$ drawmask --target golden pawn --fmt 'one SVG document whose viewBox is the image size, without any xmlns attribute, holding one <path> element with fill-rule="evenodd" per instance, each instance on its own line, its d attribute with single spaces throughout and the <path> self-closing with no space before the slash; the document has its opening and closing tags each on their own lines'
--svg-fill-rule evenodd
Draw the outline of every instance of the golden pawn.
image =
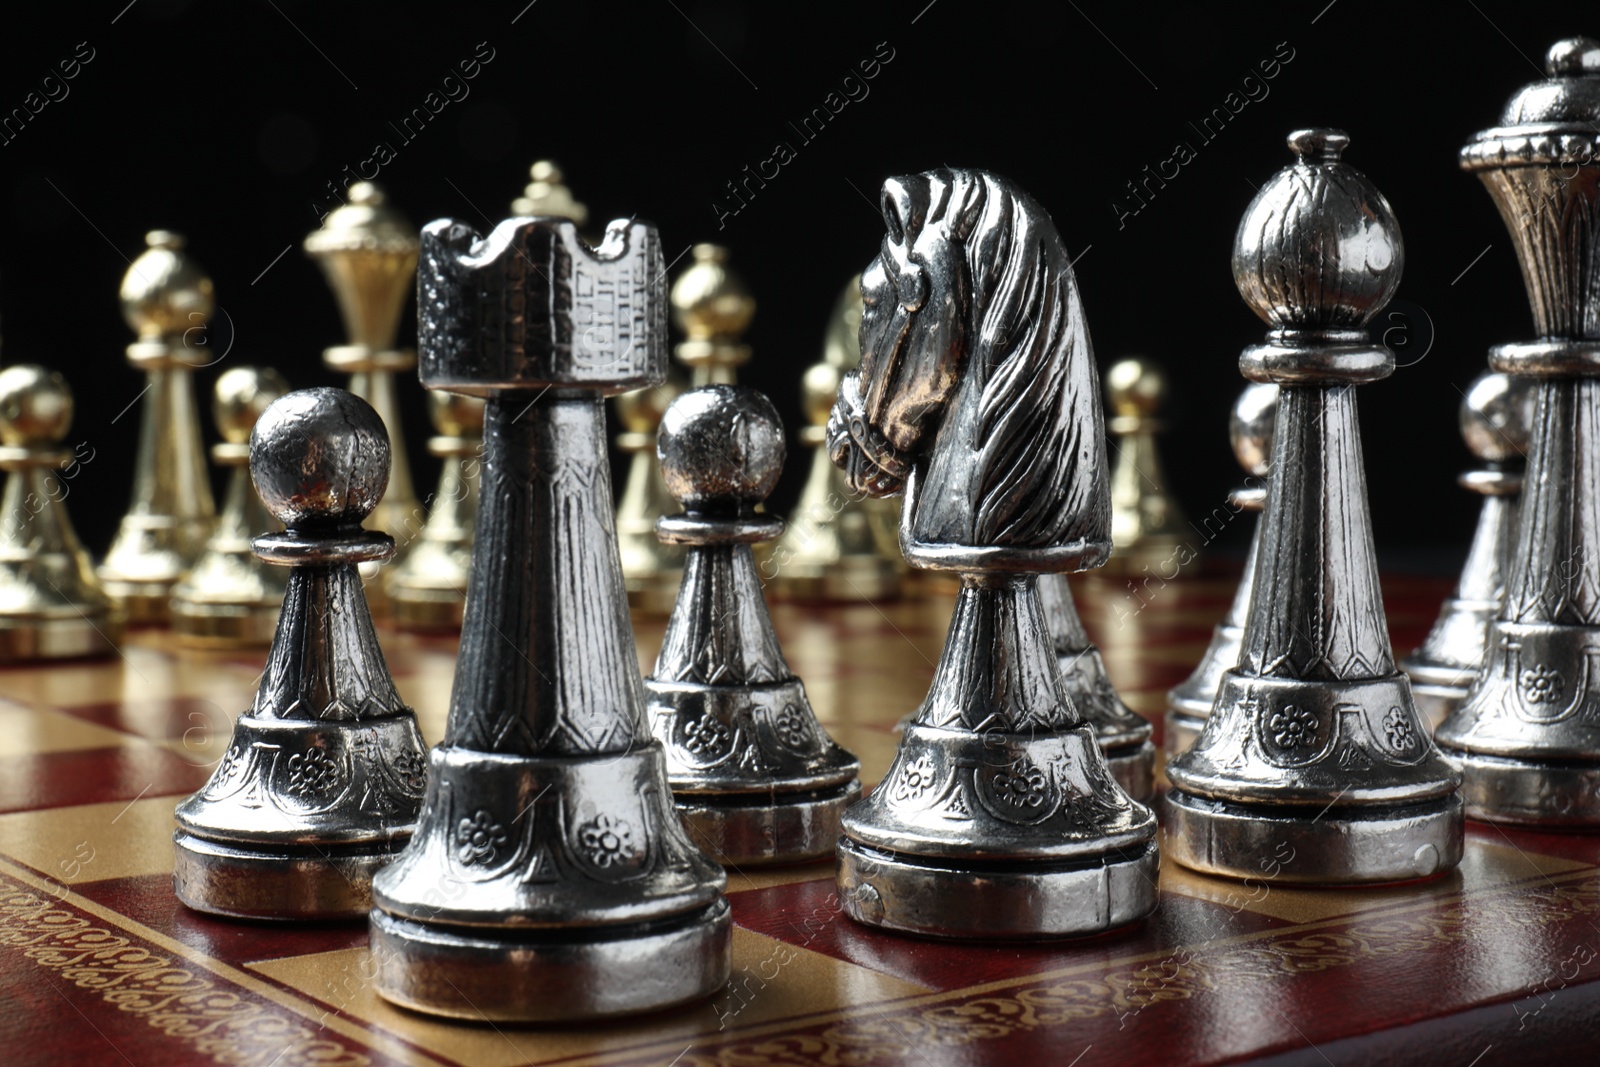
<svg viewBox="0 0 1600 1067">
<path fill-rule="evenodd" d="M 615 520 L 623 574 L 631 608 L 654 614 L 671 613 L 682 577 L 684 551 L 681 545 L 665 543 L 656 534 L 656 519 L 678 507 L 666 488 L 656 456 L 658 429 L 667 406 L 684 391 L 680 374 L 671 373 L 661 385 L 620 394 L 614 401 L 624 431 L 615 438 L 616 447 L 631 459 Z"/>
<path fill-rule="evenodd" d="M 876 601 L 900 595 L 904 565 L 897 546 L 898 500 L 859 497 L 851 493 L 842 470 L 832 463 L 826 451 L 826 425 L 843 375 L 860 364 L 859 328 L 863 306 L 857 274 L 840 294 L 829 320 L 822 360 L 807 369 L 802 379 L 802 399 L 808 423 L 799 433 L 801 443 L 814 451 L 808 478 L 784 533 L 762 563 L 762 577 L 773 581 L 775 594 L 792 600 Z"/>
<path fill-rule="evenodd" d="M 407 558 L 387 572 L 386 587 L 392 625 L 404 629 L 422 631 L 459 631 L 462 625 L 477 513 L 485 402 L 482 398 L 441 391 L 429 392 L 430 415 L 437 434 L 428 441 L 429 452 L 442 459 L 438 489 L 429 502 L 428 519 Z"/>
<path fill-rule="evenodd" d="M 305 237 L 304 249 L 321 267 L 338 301 L 350 343 L 325 349 L 324 362 L 330 369 L 351 375 L 347 390 L 369 403 L 385 423 L 391 451 L 391 473 L 384 496 L 368 522 L 368 526 L 394 537 L 397 548 L 388 565 L 401 561 L 423 525 L 423 512 L 415 495 L 402 432 L 395 374 L 415 369 L 415 351 L 395 349 L 396 336 L 409 294 L 415 289 L 419 239 L 416 230 L 387 203 L 382 189 L 367 181 L 349 186 L 349 202 L 325 216 L 322 227 Z M 378 562 L 367 562 L 360 567 L 372 611 L 379 614 L 384 608 Z"/>
<path fill-rule="evenodd" d="M 1112 417 L 1107 422 L 1115 453 L 1111 481 L 1113 555 L 1107 569 L 1125 573 L 1169 560 L 1185 538 L 1184 519 L 1179 505 L 1166 486 L 1156 440 L 1163 427 L 1157 416 L 1167 396 L 1167 376 L 1157 365 L 1143 359 L 1129 358 L 1112 365 L 1105 376 L 1105 387 Z"/>
<path fill-rule="evenodd" d="M 98 581 L 89 557 L 76 536 L 64 503 L 79 468 L 95 458 L 92 448 L 87 457 L 60 446 L 70 428 L 73 411 L 72 395 L 62 375 L 35 365 L 17 365 L 0 372 L 0 469 L 9 472 L 0 506 L 0 663 L 111 654 L 122 637 L 122 617 Z"/>
<path fill-rule="evenodd" d="M 147 250 L 132 262 L 121 283 L 120 296 L 124 318 L 139 338 L 126 349 L 129 362 L 146 375 L 131 504 L 98 572 L 104 589 L 132 623 L 160 623 L 168 620 L 171 591 L 203 552 L 216 515 L 202 446 L 192 371 L 214 361 L 200 338 L 215 308 L 212 281 L 183 252 L 183 237 L 160 229 L 146 234 Z"/>
<path fill-rule="evenodd" d="M 511 215 L 534 217 L 551 216 L 571 219 L 580 229 L 587 224 L 588 210 L 585 204 L 578 202 L 564 182 L 564 176 L 558 165 L 552 161 L 542 160 L 534 163 L 530 169 L 530 183 L 525 187 L 523 195 L 514 200 L 511 207 Z"/>
<path fill-rule="evenodd" d="M 687 337 L 674 348 L 677 359 L 691 371 L 691 389 L 713 384 L 736 384 L 736 370 L 751 358 L 751 348 L 739 341 L 753 319 L 757 304 L 740 275 L 727 266 L 729 250 L 716 244 L 702 243 L 692 247 L 693 262 L 675 281 L 669 294 L 675 322 Z"/>
<path fill-rule="evenodd" d="M 272 641 L 287 580 L 285 568 L 265 565 L 254 554 L 251 543 L 255 536 L 282 528 L 265 511 L 252 485 L 249 469 L 249 440 L 256 421 L 269 404 L 290 390 L 279 373 L 271 368 L 237 367 L 224 372 L 216 382 L 212 417 L 223 440 L 211 447 L 212 462 L 230 471 L 222 512 L 203 555 L 173 592 L 170 608 L 173 627 L 179 643 L 190 647 L 223 648 L 265 647 Z"/>
</svg>

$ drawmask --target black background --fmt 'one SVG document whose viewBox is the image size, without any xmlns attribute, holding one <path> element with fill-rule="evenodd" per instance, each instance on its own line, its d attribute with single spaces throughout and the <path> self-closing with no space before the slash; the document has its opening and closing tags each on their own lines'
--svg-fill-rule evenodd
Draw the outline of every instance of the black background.
<svg viewBox="0 0 1600 1067">
<path fill-rule="evenodd" d="M 691 0 L 596 3 L 556 0 L 437 4 L 116 0 L 11 13 L 0 51 L 0 113 L 9 112 L 86 41 L 95 58 L 0 151 L 0 297 L 5 363 L 40 362 L 63 370 L 79 396 L 72 442 L 88 441 L 97 456 L 73 483 L 69 505 L 86 544 L 102 552 L 127 501 L 136 431 L 140 376 L 124 362 L 117 284 L 149 228 L 177 229 L 213 278 L 222 309 L 209 338 L 222 360 L 197 376 L 209 434 L 209 391 L 221 366 L 267 363 L 301 386 L 341 381 L 321 367 L 320 350 L 345 339 L 330 291 L 299 247 L 335 182 L 387 140 L 397 153 L 376 179 L 413 222 L 454 215 L 485 229 L 507 213 L 533 159 L 556 158 L 595 221 L 636 213 L 659 224 L 668 259 L 698 240 L 727 244 L 759 302 L 744 381 L 770 393 L 791 426 L 799 425 L 799 376 L 818 357 L 827 314 L 844 281 L 873 256 L 881 230 L 875 194 L 884 177 L 944 164 L 984 167 L 1013 178 L 1050 210 L 1072 252 L 1100 365 L 1133 353 L 1159 360 L 1173 381 L 1164 449 L 1168 475 L 1190 516 L 1209 513 L 1240 478 L 1225 437 L 1227 411 L 1240 386 L 1236 355 L 1264 329 L 1236 295 L 1228 268 L 1233 231 L 1256 186 L 1289 160 L 1284 134 L 1305 125 L 1338 125 L 1353 136 L 1344 158 L 1371 176 L 1398 212 L 1407 252 L 1399 318 L 1382 323 L 1406 367 L 1360 394 L 1368 473 L 1379 551 L 1390 566 L 1450 567 L 1469 537 L 1476 503 L 1453 484 L 1468 459 L 1455 428 L 1460 392 L 1483 367 L 1488 344 L 1530 337 L 1532 324 L 1510 243 L 1487 194 L 1455 164 L 1459 145 L 1495 120 L 1509 94 L 1542 74 L 1544 49 L 1559 37 L 1597 30 L 1580 5 L 1486 0 L 1409 5 L 1363 0 L 1252 5 L 924 0 L 836 6 Z M 494 57 L 410 144 L 391 129 L 483 43 Z M 810 144 L 790 129 L 884 43 L 894 56 Z M 1283 44 L 1294 56 L 1209 144 L 1190 129 Z M 782 140 L 797 156 L 720 229 L 713 202 Z M 1198 153 L 1138 214 L 1119 220 L 1112 202 L 1185 139 Z M 433 479 L 421 388 L 407 386 L 405 418 L 420 496 Z M 793 453 L 774 510 L 793 504 L 807 460 Z"/>
</svg>

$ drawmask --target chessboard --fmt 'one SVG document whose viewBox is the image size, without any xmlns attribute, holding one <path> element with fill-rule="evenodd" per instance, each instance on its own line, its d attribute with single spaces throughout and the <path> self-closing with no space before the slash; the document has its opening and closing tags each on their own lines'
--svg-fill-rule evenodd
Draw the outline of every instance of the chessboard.
<svg viewBox="0 0 1600 1067">
<path fill-rule="evenodd" d="M 173 808 L 225 753 L 234 717 L 249 704 L 265 654 L 179 650 L 162 629 L 132 632 L 119 659 L 0 669 L 0 1060 L 8 1064 L 245 1064 L 265 1066 L 388 1064 L 739 1065 L 1013 1064 L 1430 1063 L 1591 1062 L 1600 1003 L 1600 838 L 1471 825 L 1461 868 L 1422 884 L 1330 891 L 1275 885 L 1270 868 L 1244 883 L 1209 878 L 1163 863 L 1157 914 L 1137 926 L 1074 942 L 996 944 L 934 942 L 864 928 L 841 915 L 830 864 L 729 871 L 734 977 L 715 997 L 694 1006 L 621 1021 L 544 1027 L 441 1022 L 388 1005 L 374 993 L 365 925 L 224 922 L 183 908 L 171 891 Z M 862 760 L 865 783 L 881 777 L 897 746 L 895 723 L 923 698 L 943 642 L 953 598 L 950 590 L 921 584 L 913 596 L 874 605 L 774 605 L 775 626 L 823 724 Z M 1128 589 L 1110 577 L 1075 580 L 1081 613 L 1126 701 L 1160 726 L 1166 690 L 1189 672 L 1226 607 L 1237 575 L 1200 567 L 1159 590 L 1160 611 L 1128 611 Z M 455 639 L 382 631 L 391 671 L 431 745 L 442 735 L 455 662 Z M 1431 621 L 1447 581 L 1386 575 L 1385 594 L 1397 650 L 1413 648 Z M 641 665 L 652 664 L 664 620 L 635 618 Z"/>
</svg>

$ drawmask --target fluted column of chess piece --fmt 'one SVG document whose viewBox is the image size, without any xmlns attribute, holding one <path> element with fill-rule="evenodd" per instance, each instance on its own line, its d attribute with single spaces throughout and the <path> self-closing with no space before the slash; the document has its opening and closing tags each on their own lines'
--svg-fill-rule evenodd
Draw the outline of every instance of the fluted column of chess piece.
<svg viewBox="0 0 1600 1067">
<path fill-rule="evenodd" d="M 1101 566 L 1110 553 L 1110 504 L 1100 395 L 1092 350 L 1066 248 L 1044 210 L 1013 183 L 984 171 L 945 168 L 887 181 L 880 197 L 888 234 L 862 279 L 861 369 L 844 377 L 828 430 L 830 453 L 855 488 L 882 496 L 904 491 L 900 542 L 910 564 L 958 573 L 962 585 L 934 681 L 881 784 L 845 814 L 838 854 L 838 887 L 845 912 L 856 921 L 906 932 L 961 938 L 1039 938 L 1086 934 L 1132 923 L 1155 909 L 1158 856 L 1154 815 L 1115 784 L 1094 736 L 1067 691 L 1039 596 L 1040 576 Z"/>
<path fill-rule="evenodd" d="M 1419 711 L 1432 731 L 1466 696 L 1487 658 L 1490 628 L 1504 601 L 1507 577 L 1512 565 L 1533 397 L 1531 381 L 1489 371 L 1479 376 L 1463 397 L 1460 412 L 1460 428 L 1467 446 L 1483 466 L 1460 476 L 1460 486 L 1483 497 L 1475 533 L 1457 585 L 1441 607 L 1437 619 L 1422 645 L 1400 663 L 1411 679 Z"/>
<path fill-rule="evenodd" d="M 1256 520 L 1242 573 L 1226 616 L 1214 629 L 1211 641 L 1191 675 L 1167 693 L 1168 708 L 1164 729 L 1164 746 L 1169 758 L 1186 751 L 1200 734 L 1211 712 L 1224 673 L 1238 665 L 1246 621 L 1254 596 L 1256 570 L 1263 525 Z M 1229 433 L 1236 459 L 1248 474 L 1247 483 L 1229 494 L 1229 506 L 1237 511 L 1247 511 L 1258 515 L 1264 509 L 1268 485 L 1278 401 L 1278 386 L 1268 382 L 1254 382 L 1241 391 L 1230 416 Z"/>
<path fill-rule="evenodd" d="M 147 249 L 129 265 L 120 289 L 123 316 L 139 337 L 127 350 L 128 361 L 146 376 L 131 502 L 98 572 L 104 588 L 132 624 L 167 622 L 172 589 L 199 558 L 211 533 L 216 514 L 202 447 L 192 371 L 212 361 L 211 349 L 200 342 L 215 307 L 211 280 L 183 251 L 184 239 L 175 233 L 157 230 L 146 235 Z"/>
<path fill-rule="evenodd" d="M 173 631 L 179 643 L 195 647 L 239 648 L 271 644 L 288 578 L 283 568 L 266 564 L 253 552 L 252 539 L 274 525 L 251 484 L 249 439 L 256 421 L 271 403 L 289 391 L 281 375 L 269 368 L 239 367 L 227 370 L 217 379 L 212 414 L 222 441 L 211 447 L 212 461 L 229 472 L 223 508 L 203 555 L 173 591 L 170 608 Z"/>
<path fill-rule="evenodd" d="M 666 309 L 659 238 L 647 222 L 614 221 L 599 247 L 585 245 L 570 219 L 508 219 L 486 237 L 451 219 L 424 227 L 419 278 L 421 373 L 426 387 L 486 396 L 480 504 L 461 645 L 444 743 L 432 752 L 426 799 L 413 842 L 375 881 L 370 929 L 378 993 L 416 1011 L 478 1019 L 573 1019 L 650 1010 L 708 995 L 728 980 L 731 928 L 723 871 L 690 844 L 673 804 L 662 747 L 650 734 L 613 523 L 602 396 L 659 384 L 664 378 Z M 598 320 L 614 324 L 605 331 L 582 328 Z"/>
<path fill-rule="evenodd" d="M 1547 78 L 1529 84 L 1510 99 L 1497 126 L 1474 135 L 1460 155 L 1463 168 L 1478 175 L 1493 198 L 1514 241 L 1539 339 L 1492 348 L 1491 370 L 1532 379 L 1535 401 L 1514 560 L 1502 608 L 1490 629 L 1488 658 L 1468 697 L 1437 729 L 1437 741 L 1465 773 L 1464 793 L 1470 814 L 1490 820 L 1587 829 L 1600 827 L 1600 581 L 1600 133 L 1600 41 L 1580 36 L 1556 42 L 1546 54 Z"/>
<path fill-rule="evenodd" d="M 1460 777 L 1435 749 L 1417 713 L 1407 677 L 1395 668 L 1379 587 L 1355 404 L 1355 387 L 1391 375 L 1395 356 L 1364 331 L 1399 285 L 1404 256 L 1399 228 L 1388 202 L 1364 175 L 1339 158 L 1349 138 L 1337 129 L 1303 129 L 1287 139 L 1297 161 L 1264 183 L 1240 222 L 1233 253 L 1233 278 L 1249 306 L 1271 327 L 1265 343 L 1245 349 L 1238 365 L 1247 379 L 1280 385 L 1271 468 L 1272 482 L 1263 514 L 1253 592 L 1237 666 L 1224 673 L 1212 711 L 1192 748 L 1168 762 L 1168 854 L 1184 865 L 1209 873 L 1290 883 L 1343 884 L 1414 879 L 1448 871 L 1461 859 L 1463 835 Z"/>
<path fill-rule="evenodd" d="M 429 453 L 442 460 L 436 492 L 429 498 L 427 520 L 406 558 L 388 570 L 385 580 L 391 623 L 398 628 L 422 631 L 459 631 L 463 621 L 478 502 L 484 403 L 482 398 L 440 391 L 429 392 L 429 409 L 436 433 L 428 442 Z"/>
<path fill-rule="evenodd" d="M 424 785 L 426 751 L 413 714 L 396 692 L 374 630 L 357 565 L 394 551 L 389 535 L 361 528 L 383 495 L 390 464 L 386 428 L 370 405 L 342 389 L 318 388 L 286 394 L 266 408 L 251 431 L 251 478 L 265 508 L 286 530 L 257 536 L 253 547 L 261 559 L 290 569 L 278 626 L 253 705 L 236 722 L 229 748 L 204 788 L 178 805 L 174 889 L 186 906 L 213 914 L 254 919 L 330 919 L 359 917 L 369 909 L 372 874 L 390 860 L 414 830 Z"/>
<path fill-rule="evenodd" d="M 1141 568 L 1168 562 L 1188 534 L 1180 507 L 1167 486 L 1157 440 L 1164 426 L 1158 416 L 1167 398 L 1168 386 L 1165 372 L 1150 360 L 1131 358 L 1115 362 L 1105 374 L 1106 398 L 1112 414 L 1107 427 L 1115 441 L 1111 481 L 1113 555 L 1110 570 L 1120 573 L 1137 573 Z"/>
<path fill-rule="evenodd" d="M 783 520 L 755 511 L 777 482 L 786 455 L 781 422 L 767 397 L 748 388 L 719 385 L 690 391 L 673 402 L 664 416 L 658 453 L 667 486 L 684 511 L 659 520 L 660 537 L 686 547 L 684 576 L 653 672 L 645 681 L 652 731 L 665 749 L 669 779 L 691 840 L 719 861 L 733 866 L 803 861 L 831 854 L 838 840 L 841 814 L 861 796 L 858 759 L 834 743 L 817 721 L 801 683 L 788 668 L 772 626 L 750 544 L 779 536 Z"/>
<path fill-rule="evenodd" d="M 63 446 L 74 415 L 72 395 L 62 375 L 37 365 L 23 364 L 0 370 L 0 471 L 6 471 L 5 489 L 0 495 L 0 664 L 113 654 L 122 637 L 123 619 L 99 581 L 87 552 L 78 540 L 65 505 L 75 476 L 98 452 Z"/>
<path fill-rule="evenodd" d="M 408 297 L 415 288 L 418 238 L 410 223 L 388 203 L 382 189 L 370 182 L 357 182 L 348 188 L 348 202 L 327 214 L 320 228 L 306 236 L 302 247 L 319 264 L 338 302 L 348 337 L 347 343 L 324 349 L 323 359 L 329 369 L 350 375 L 348 389 L 374 407 L 387 430 L 391 456 L 391 470 L 387 490 L 373 514 L 372 527 L 395 538 L 396 550 L 385 565 L 373 560 L 361 568 L 374 611 L 387 611 L 380 569 L 404 560 L 425 519 L 414 491 L 400 414 L 397 374 L 414 369 L 416 353 L 396 348 L 395 342 Z"/>
<path fill-rule="evenodd" d="M 860 365 L 859 329 L 863 306 L 857 274 L 841 293 L 830 316 L 822 360 L 806 369 L 802 382 L 802 406 L 810 425 L 800 428 L 800 442 L 812 451 L 811 470 L 782 537 L 776 542 L 763 566 L 763 577 L 770 577 L 775 594 L 789 599 L 875 602 L 900 596 L 905 567 L 897 546 L 898 501 L 855 494 L 829 457 L 826 446 L 826 425 L 843 376 Z"/>
<path fill-rule="evenodd" d="M 1148 801 L 1153 792 L 1155 753 L 1150 722 L 1125 704 L 1108 675 L 1099 648 L 1090 640 L 1078 613 L 1070 585 L 1064 574 L 1045 574 L 1039 580 L 1039 596 L 1068 697 L 1079 716 L 1090 725 L 1112 775 L 1120 787 L 1137 801 Z"/>
</svg>

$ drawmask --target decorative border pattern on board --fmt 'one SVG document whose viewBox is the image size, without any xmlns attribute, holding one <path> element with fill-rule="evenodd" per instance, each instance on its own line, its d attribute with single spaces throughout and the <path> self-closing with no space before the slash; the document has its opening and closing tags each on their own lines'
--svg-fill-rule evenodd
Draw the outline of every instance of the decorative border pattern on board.
<svg viewBox="0 0 1600 1067">
<path fill-rule="evenodd" d="M 191 1044 L 195 1050 L 221 1064 L 284 1067 L 367 1067 L 371 1058 L 221 984 L 133 940 L 93 924 L 74 911 L 0 876 L 0 948 L 12 950 L 57 973 L 80 989 L 98 994 L 105 1002 L 140 1018 L 167 1036 Z"/>
<path fill-rule="evenodd" d="M 1170 956 L 1087 977 L 1066 976 L 960 1000 L 849 1018 L 813 1032 L 775 1034 L 682 1055 L 675 1067 L 763 1067 L 777 1065 L 847 1064 L 857 1067 L 879 1061 L 896 1062 L 911 1048 L 967 1045 L 1020 1032 L 1075 1023 L 1107 1015 L 1130 1016 L 1163 1002 L 1181 1001 L 1220 987 L 1223 975 L 1230 985 L 1329 970 L 1369 960 L 1454 943 L 1464 938 L 1475 898 L 1421 914 L 1391 914 L 1337 928 L 1289 930 L 1275 936 L 1224 943 L 1210 950 L 1206 944 L 1184 947 Z M 1576 880 L 1521 892 L 1503 917 L 1511 925 L 1534 927 L 1600 913 L 1600 883 L 1589 870 Z"/>
</svg>

